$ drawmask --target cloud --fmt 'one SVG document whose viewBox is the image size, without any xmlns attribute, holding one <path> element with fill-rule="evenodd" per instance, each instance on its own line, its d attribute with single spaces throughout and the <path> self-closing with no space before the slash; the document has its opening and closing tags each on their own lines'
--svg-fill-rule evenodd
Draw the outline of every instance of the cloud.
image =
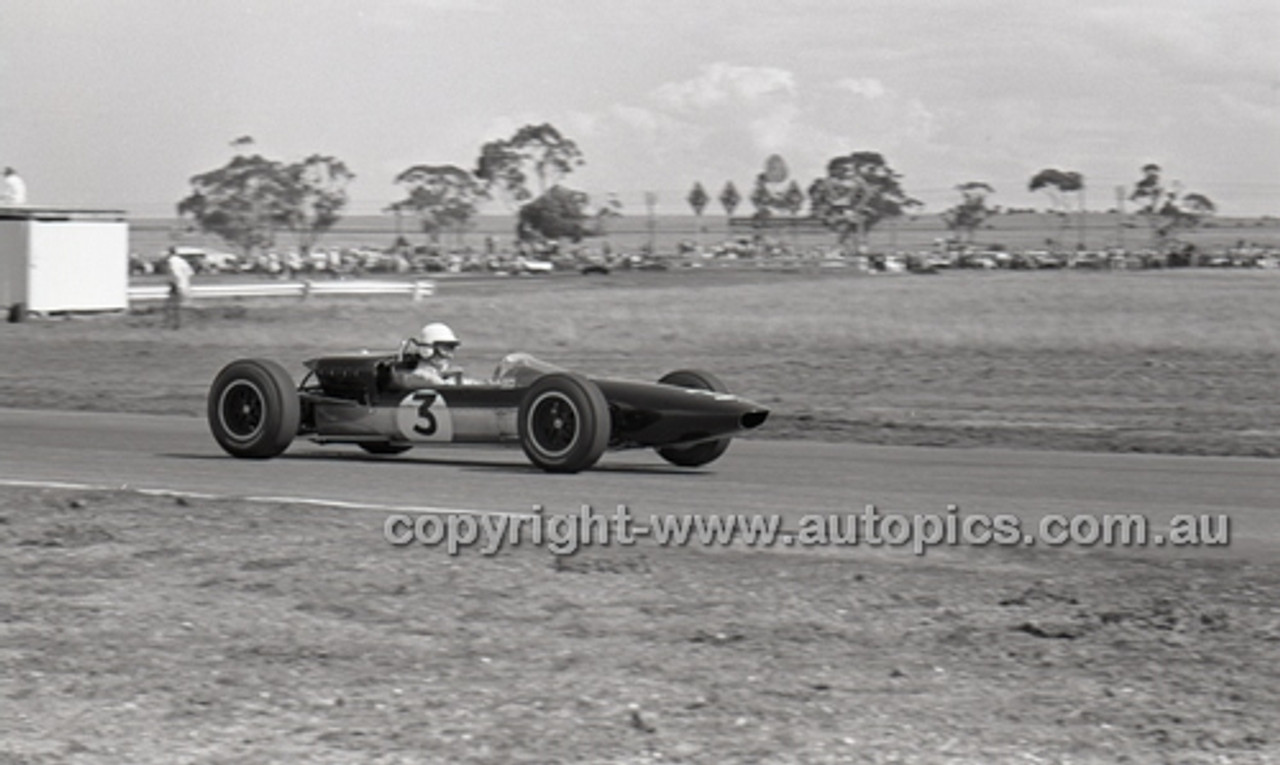
<svg viewBox="0 0 1280 765">
<path fill-rule="evenodd" d="M 636 106 L 620 104 L 614 106 L 611 110 L 610 115 L 617 120 L 637 133 L 647 138 L 653 138 L 658 131 L 659 115 L 651 110 Z"/>
<path fill-rule="evenodd" d="M 601 126 L 602 118 L 599 114 L 583 111 L 571 111 L 565 117 L 565 130 L 572 136 L 591 136 L 597 134 Z"/>
<path fill-rule="evenodd" d="M 639 204 L 639 190 L 657 190 L 665 204 L 678 204 L 694 179 L 718 188 L 730 179 L 741 189 L 748 189 L 768 156 L 777 153 L 787 161 L 793 179 L 803 187 L 822 174 L 831 158 L 855 151 L 874 151 L 884 154 L 890 165 L 917 180 L 936 166 L 963 161 L 956 173 L 984 180 L 996 180 L 964 165 L 983 156 L 981 152 L 958 148 L 973 140 L 1000 153 L 1016 135 L 1018 122 L 999 109 L 976 119 L 943 103 L 932 105 L 924 92 L 898 90 L 890 76 L 874 70 L 845 69 L 836 76 L 722 61 L 699 65 L 686 77 L 674 77 L 622 101 L 594 108 L 539 114 L 513 114 L 492 122 L 488 134 L 510 135 L 521 123 L 550 121 L 578 143 L 588 162 L 574 173 L 572 183 L 593 196 L 607 192 L 623 192 L 628 206 Z M 928 183 L 951 192 L 951 184 L 930 179 Z M 979 130 L 991 137 L 974 139 Z"/>
<path fill-rule="evenodd" d="M 838 78 L 805 78 L 787 69 L 720 62 L 701 66 L 693 76 L 659 84 L 637 98 L 588 113 L 569 113 L 551 118 L 556 125 L 563 124 L 583 149 L 589 161 L 575 176 L 587 191 L 645 188 L 661 189 L 666 197 L 677 193 L 670 185 L 698 179 L 717 186 L 732 178 L 741 188 L 748 186 L 768 155 L 778 153 L 792 168 L 792 177 L 803 185 L 824 172 L 827 162 L 835 156 L 857 150 L 882 151 L 893 165 L 927 145 L 935 155 L 942 116 L 929 108 L 922 98 L 896 91 L 879 77 L 857 75 Z"/>
<path fill-rule="evenodd" d="M 629 148 L 612 152 L 614 156 L 634 157 L 638 168 L 707 165 L 709 157 L 727 158 L 740 166 L 746 161 L 754 164 L 759 154 L 785 150 L 793 141 L 802 113 L 798 99 L 801 95 L 793 73 L 776 67 L 743 66 L 720 62 L 704 66 L 693 78 L 660 84 L 638 102 L 614 104 L 592 124 L 615 145 Z"/>
<path fill-rule="evenodd" d="M 882 82 L 875 78 L 844 78 L 836 82 L 836 87 L 844 89 L 868 99 L 874 99 L 883 98 L 888 92 Z"/>
<path fill-rule="evenodd" d="M 762 115 L 748 124 L 748 130 L 754 145 L 762 151 L 773 153 L 787 150 L 792 147 L 800 115 L 800 109 L 795 104 L 785 104 Z"/>
<path fill-rule="evenodd" d="M 658 104 L 671 109 L 686 111 L 705 109 L 734 103 L 755 102 L 769 96 L 793 94 L 795 90 L 794 78 L 791 72 L 779 68 L 756 66 L 741 66 L 718 62 L 704 67 L 699 76 L 683 81 L 664 84 L 657 88 L 653 95 Z"/>
<path fill-rule="evenodd" d="M 705 47 L 672 45 L 656 60 L 650 47 L 642 65 L 614 68 L 611 85 L 577 91 L 570 106 L 540 116 L 579 140 L 589 162 L 575 178 L 611 190 L 656 188 L 670 196 L 676 184 L 748 185 L 769 154 L 782 154 L 801 185 L 820 174 L 830 158 L 853 151 L 877 151 L 906 176 L 908 191 L 939 205 L 953 202 L 955 182 L 980 179 L 998 186 L 1003 203 L 1020 204 L 1015 194 L 1038 167 L 1060 165 L 1085 172 L 1098 187 L 1129 183 L 1136 164 L 1149 156 L 1175 158 L 1187 179 L 1256 178 L 1277 166 L 1276 126 L 1280 123 L 1280 52 L 1269 34 L 1280 15 L 1274 0 L 1223 0 L 1211 10 L 1200 0 L 1169 0 L 1158 15 L 1141 3 L 1083 0 L 1069 7 L 990 0 L 954 7 L 929 0 L 871 0 L 875 13 L 831 0 L 796 0 L 812 12 L 800 15 L 789 2 L 734 21 L 722 6 L 702 4 L 663 17 L 654 29 L 704 35 Z M 652 14 L 638 14 L 630 20 L 642 25 Z M 724 33 L 705 37 L 711 27 Z"/>
<path fill-rule="evenodd" d="M 621 141 L 632 148 L 622 154 L 632 157 L 642 164 L 657 165 L 679 160 L 696 153 L 702 148 L 714 141 L 715 125 L 681 119 L 661 110 L 635 105 L 615 105 L 601 121 L 602 126 L 600 133 L 608 140 Z"/>
</svg>

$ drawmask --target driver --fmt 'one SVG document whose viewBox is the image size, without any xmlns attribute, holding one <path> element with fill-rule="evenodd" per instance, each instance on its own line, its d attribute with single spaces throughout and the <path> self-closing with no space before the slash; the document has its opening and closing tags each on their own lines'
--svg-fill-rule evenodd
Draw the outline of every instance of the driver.
<svg viewBox="0 0 1280 765">
<path fill-rule="evenodd" d="M 401 388 L 418 388 L 457 384 L 462 376 L 462 370 L 453 368 L 452 361 L 454 353 L 460 342 L 450 327 L 444 323 L 435 322 L 424 325 L 418 335 L 407 339 L 401 344 L 400 363 L 396 365 L 392 373 L 392 384 Z"/>
</svg>

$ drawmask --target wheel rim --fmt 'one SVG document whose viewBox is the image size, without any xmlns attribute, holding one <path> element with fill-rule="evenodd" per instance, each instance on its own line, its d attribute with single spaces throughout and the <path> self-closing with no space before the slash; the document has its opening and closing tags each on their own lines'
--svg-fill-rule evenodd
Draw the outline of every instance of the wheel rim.
<svg viewBox="0 0 1280 765">
<path fill-rule="evenodd" d="M 530 407 L 527 419 L 528 430 L 537 449 L 545 455 L 552 458 L 560 457 L 571 451 L 578 439 L 580 414 L 574 402 L 562 394 L 554 391 L 549 391 L 539 396 Z"/>
<path fill-rule="evenodd" d="M 238 380 L 225 387 L 219 399 L 218 414 L 222 428 L 229 438 L 238 442 L 253 441 L 265 428 L 265 397 L 260 387 L 248 380 Z"/>
</svg>

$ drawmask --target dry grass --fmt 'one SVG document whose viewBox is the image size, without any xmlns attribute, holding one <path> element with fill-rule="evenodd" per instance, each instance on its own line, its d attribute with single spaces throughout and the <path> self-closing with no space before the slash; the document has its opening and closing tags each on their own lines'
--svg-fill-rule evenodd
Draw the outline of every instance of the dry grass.
<svg viewBox="0 0 1280 765">
<path fill-rule="evenodd" d="M 551 344 L 591 350 L 628 349 L 644 354 L 666 348 L 772 354 L 783 348 L 821 353 L 871 346 L 966 348 L 978 353 L 1011 350 L 1247 352 L 1280 350 L 1280 301 L 1275 300 L 1280 273 L 1244 274 L 961 274 L 938 278 L 835 277 L 816 279 L 779 274 L 772 283 L 737 284 L 709 290 L 702 286 L 674 286 L 644 290 L 595 290 L 555 296 L 565 302 L 565 314 L 539 310 L 547 296 L 536 294 L 496 298 L 477 305 L 445 304 L 441 310 L 478 328 L 495 319 L 504 332 L 493 338 L 481 329 L 483 339 L 498 342 L 511 329 L 522 347 Z"/>
<path fill-rule="evenodd" d="M 392 348 L 427 317 L 447 320 L 462 329 L 469 348 L 488 353 L 516 347 L 546 352 L 555 348 L 645 354 L 672 347 L 715 352 L 798 348 L 818 351 L 872 345 L 967 347 L 978 352 L 1008 348 L 1039 349 L 1227 351 L 1272 351 L 1280 349 L 1280 271 L 1198 271 L 1107 273 L 956 273 L 934 278 L 867 276 L 844 271 L 795 273 L 623 275 L 609 280 L 565 278 L 550 280 L 493 283 L 479 287 L 444 280 L 438 296 L 420 304 L 388 299 L 242 303 L 196 309 L 196 319 L 174 341 L 225 347 L 264 348 L 275 352 L 333 346 Z M 167 338 L 153 333 L 159 321 L 81 322 L 75 331 L 46 335 L 47 339 L 97 342 Z"/>
<path fill-rule="evenodd" d="M 1050 213 L 997 215 L 975 234 L 975 244 L 1013 250 L 1044 249 L 1051 240 L 1056 248 L 1075 248 L 1080 236 L 1077 220 Z M 697 220 L 691 215 L 658 215 L 653 238 L 658 253 L 675 253 L 680 242 L 696 242 L 708 246 L 753 235 L 749 229 L 730 230 L 726 219 L 717 209 Z M 1226 217 L 1214 220 L 1191 232 L 1182 232 L 1181 239 L 1203 250 L 1224 249 L 1243 241 L 1269 247 L 1280 247 L 1280 222 L 1273 217 L 1256 219 Z M 931 251 L 939 238 L 952 236 L 937 214 L 926 213 L 876 227 L 870 234 L 870 246 L 876 250 Z M 1152 245 L 1149 225 L 1139 216 L 1096 213 L 1087 214 L 1083 241 L 1089 249 L 1120 245 L 1140 249 Z M 370 246 L 380 249 L 392 245 L 397 235 L 394 216 L 347 216 L 319 242 L 322 247 Z M 514 217 L 484 214 L 476 219 L 474 229 L 460 237 L 448 236 L 440 243 L 447 247 L 466 246 L 482 252 L 491 236 L 502 247 L 513 246 Z M 148 256 L 163 252 L 174 243 L 174 220 L 131 220 L 130 249 Z M 611 222 L 607 242 L 616 251 L 638 251 L 651 240 L 647 215 L 628 215 Z M 766 236 L 798 248 L 829 249 L 836 245 L 836 234 L 823 228 L 802 226 L 798 229 L 786 228 L 770 230 Z M 182 243 L 226 251 L 227 244 L 214 236 L 188 232 L 180 225 Z M 426 237 L 411 227 L 407 234 L 415 244 L 426 243 Z M 606 240 L 589 238 L 581 244 L 599 250 Z M 296 244 L 286 237 L 277 243 L 286 250 Z"/>
<path fill-rule="evenodd" d="M 1280 271 L 1097 273 L 956 273 L 933 277 L 875 277 L 849 273 L 728 273 L 709 270 L 697 273 L 639 273 L 608 277 L 441 282 L 440 295 L 426 303 L 365 299 L 196 306 L 182 332 L 163 331 L 159 314 L 5 326 L 0 332 L 7 362 L 0 376 L 0 404 L 199 413 L 207 385 L 219 367 L 237 356 L 277 357 L 297 373 L 308 356 L 366 348 L 390 349 L 428 319 L 448 321 L 465 337 L 460 361 L 482 375 L 507 351 L 522 349 L 588 373 L 654 378 L 673 367 L 696 366 L 715 370 L 737 391 L 768 403 L 777 414 L 762 434 L 804 435 L 911 444 L 996 444 L 1066 448 L 1270 455 L 1280 453 L 1280 405 L 1272 391 L 1280 370 Z"/>
</svg>

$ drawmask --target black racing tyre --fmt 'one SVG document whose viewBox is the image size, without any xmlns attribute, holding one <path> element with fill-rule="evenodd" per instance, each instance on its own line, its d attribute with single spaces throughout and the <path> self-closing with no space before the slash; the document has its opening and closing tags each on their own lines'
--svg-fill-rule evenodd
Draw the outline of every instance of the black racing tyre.
<svg viewBox="0 0 1280 765">
<path fill-rule="evenodd" d="M 217 375 L 210 389 L 207 409 L 210 428 L 219 445 L 231 455 L 243 458 L 268 458 L 276 456 L 286 450 L 297 433 L 300 419 L 300 403 L 293 381 L 285 369 L 273 360 L 247 359 L 230 363 Z"/>
<path fill-rule="evenodd" d="M 411 445 L 393 444 L 386 442 L 362 442 L 358 444 L 361 449 L 370 454 L 381 455 L 394 455 L 401 454 L 408 451 L 413 447 Z"/>
<path fill-rule="evenodd" d="M 681 447 L 660 447 L 655 450 L 664 460 L 681 467 L 698 467 L 709 463 L 719 458 L 729 447 L 731 439 L 727 437 Z M 727 386 L 714 375 L 703 370 L 679 370 L 668 373 L 659 380 L 660 384 L 720 392 L 728 392 Z"/>
<path fill-rule="evenodd" d="M 573 373 L 558 372 L 544 375 L 536 380 L 525 394 L 518 411 L 518 431 L 521 444 L 531 463 L 549 472 L 576 472 L 589 468 L 596 463 L 607 447 L 612 423 L 607 401 L 597 386 L 586 378 Z"/>
</svg>

